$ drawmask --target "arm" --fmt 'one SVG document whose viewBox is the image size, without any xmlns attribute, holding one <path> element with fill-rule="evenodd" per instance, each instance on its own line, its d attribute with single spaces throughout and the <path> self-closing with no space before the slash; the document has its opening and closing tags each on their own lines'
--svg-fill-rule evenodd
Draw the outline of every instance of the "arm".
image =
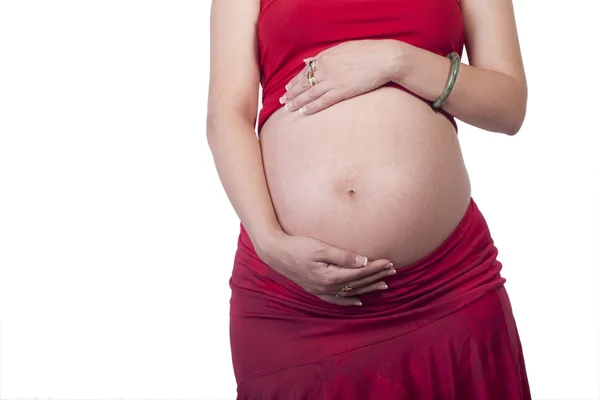
<svg viewBox="0 0 600 400">
<path fill-rule="evenodd" d="M 268 191 L 262 160 L 260 147 L 254 129 L 258 104 L 258 92 L 260 73 L 257 58 L 256 22 L 259 14 L 259 0 L 236 1 L 222 0 L 214 0 L 211 9 L 210 46 L 210 76 L 206 127 L 207 131 L 207 138 L 221 182 L 232 205 L 247 231 L 254 245 L 258 248 L 263 247 L 265 242 L 281 231 Z"/>
<path fill-rule="evenodd" d="M 442 108 L 464 122 L 489 131 L 515 135 L 520 129 L 525 118 L 527 98 L 527 84 L 519 45 L 513 7 L 511 0 L 460 0 L 465 28 L 465 43 L 470 65 L 462 64 L 453 90 Z M 435 101 L 441 94 L 449 74 L 451 64 L 449 59 L 402 42 L 397 41 L 392 44 L 393 66 L 390 80 L 431 101 Z"/>
<path fill-rule="evenodd" d="M 278 223 L 266 182 L 259 142 L 254 130 L 258 104 L 258 88 L 260 76 L 257 53 L 256 21 L 258 17 L 260 0 L 213 0 L 211 11 L 211 32 L 210 77 L 206 127 L 208 141 L 221 182 L 232 205 L 247 231 L 258 255 L 267 265 L 324 301 L 340 305 L 360 305 L 358 294 L 377 290 L 382 278 L 396 272 L 388 259 L 370 261 L 349 251 L 336 248 L 308 237 L 286 235 Z M 359 290 L 349 292 L 348 297 L 338 297 L 334 294 L 345 286 L 346 281 Z"/>
</svg>

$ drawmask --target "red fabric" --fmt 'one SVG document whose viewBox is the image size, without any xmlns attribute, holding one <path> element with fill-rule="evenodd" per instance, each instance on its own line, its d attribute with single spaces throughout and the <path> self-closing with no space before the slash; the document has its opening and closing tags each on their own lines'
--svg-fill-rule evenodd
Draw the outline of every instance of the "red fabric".
<svg viewBox="0 0 600 400">
<path fill-rule="evenodd" d="M 399 269 L 396 275 L 386 278 L 388 290 L 359 296 L 364 306 L 343 307 L 324 302 L 273 270 L 258 257 L 242 224 L 231 278 L 230 339 L 234 370 L 238 387 L 238 400 L 296 400 L 305 399 L 336 400 L 396 399 L 433 400 L 531 400 L 520 340 L 501 272 L 502 265 L 496 258 L 498 251 L 493 242 L 486 221 L 472 198 L 468 208 L 456 229 L 436 250 L 417 262 Z"/>
<path fill-rule="evenodd" d="M 269 116 L 282 106 L 278 99 L 286 92 L 285 85 L 304 68 L 305 64 L 302 60 L 316 55 L 323 50 L 349 40 L 374 39 L 392 39 L 405 42 L 443 56 L 455 51 L 462 55 L 464 44 L 464 27 L 460 6 L 457 0 L 432 0 L 426 1 L 398 0 L 261 0 L 261 10 L 257 24 L 263 105 L 258 117 L 258 134 Z M 385 85 L 404 90 L 429 103 L 429 101 L 392 82 Z M 442 109 L 438 111 L 443 114 L 457 127 L 454 117 Z"/>
</svg>

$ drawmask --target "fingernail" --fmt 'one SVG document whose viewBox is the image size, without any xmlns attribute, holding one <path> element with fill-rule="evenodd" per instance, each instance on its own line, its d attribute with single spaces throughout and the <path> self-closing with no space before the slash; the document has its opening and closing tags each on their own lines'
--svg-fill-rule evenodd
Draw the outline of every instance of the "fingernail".
<svg viewBox="0 0 600 400">
<path fill-rule="evenodd" d="M 281 104 L 284 104 L 286 100 L 286 96 L 284 96 L 286 95 L 282 96 L 279 100 Z"/>
<path fill-rule="evenodd" d="M 385 275 L 389 275 L 388 276 L 396 274 L 396 270 L 394 269 L 390 271 Z"/>
<path fill-rule="evenodd" d="M 367 263 L 368 262 L 367 257 L 365 257 L 357 255 L 355 258 L 356 265 L 363 266 L 365 266 Z"/>
<path fill-rule="evenodd" d="M 303 114 L 305 114 L 307 110 L 306 106 L 304 106 L 300 108 L 299 112 Z"/>
<path fill-rule="evenodd" d="M 391 263 L 389 263 L 384 267 L 388 268 L 392 268 L 393 267 L 393 263 L 389 262 Z"/>
<path fill-rule="evenodd" d="M 352 304 L 356 305 L 354 306 L 362 306 L 362 303 L 359 301 L 356 302 Z"/>
<path fill-rule="evenodd" d="M 311 60 L 309 59 L 311 58 L 307 58 L 302 60 L 304 61 L 302 62 L 306 63 Z"/>
<path fill-rule="evenodd" d="M 289 82 L 287 85 L 286 83 L 285 89 L 288 90 L 292 87 L 291 86 Z"/>
<path fill-rule="evenodd" d="M 378 285 L 377 288 L 379 290 L 384 290 L 388 288 L 389 287 L 385 284 L 380 284 L 382 285 Z"/>
<path fill-rule="evenodd" d="M 286 110 L 290 110 L 290 109 L 292 105 L 292 103 L 290 102 L 285 104 L 285 108 Z"/>
</svg>

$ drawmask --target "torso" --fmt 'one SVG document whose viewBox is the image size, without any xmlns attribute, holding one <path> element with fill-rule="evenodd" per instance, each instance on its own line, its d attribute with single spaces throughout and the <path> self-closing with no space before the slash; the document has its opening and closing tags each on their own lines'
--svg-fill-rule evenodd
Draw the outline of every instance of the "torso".
<svg viewBox="0 0 600 400">
<path fill-rule="evenodd" d="M 398 267 L 409 264 L 429 254 L 452 232 L 466 211 L 470 198 L 470 184 L 454 126 L 447 117 L 434 111 L 426 101 L 397 87 L 387 86 L 343 101 L 312 115 L 290 113 L 276 100 L 285 93 L 285 84 L 303 69 L 303 58 L 314 56 L 324 49 L 345 41 L 377 38 L 399 40 L 444 56 L 453 50 L 461 54 L 464 46 L 464 27 L 459 0 L 373 0 L 367 1 L 327 0 L 261 0 L 261 11 L 257 25 L 263 95 L 263 107 L 259 116 L 258 124 L 266 176 L 276 213 L 282 228 L 289 234 L 310 236 L 335 246 L 365 255 L 371 259 L 388 258 Z"/>
<path fill-rule="evenodd" d="M 284 231 L 290 234 L 309 236 L 335 246 L 365 255 L 371 259 L 388 258 L 399 267 L 416 261 L 433 251 L 454 229 L 464 214 L 471 196 L 469 179 L 454 126 L 445 116 L 436 112 L 425 102 L 404 91 L 391 87 L 382 87 L 376 90 L 341 102 L 316 114 L 307 116 L 281 108 L 271 115 L 259 132 L 267 182 L 278 219 Z"/>
</svg>

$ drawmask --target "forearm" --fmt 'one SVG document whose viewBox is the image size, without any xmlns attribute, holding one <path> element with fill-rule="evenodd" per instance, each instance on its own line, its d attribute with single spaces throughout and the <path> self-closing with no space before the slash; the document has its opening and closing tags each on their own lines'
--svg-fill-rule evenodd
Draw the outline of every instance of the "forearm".
<svg viewBox="0 0 600 400">
<path fill-rule="evenodd" d="M 243 117 L 239 117 L 232 113 L 226 116 L 209 118 L 207 122 L 207 138 L 219 177 L 229 200 L 249 235 L 252 242 L 257 249 L 267 246 L 267 242 L 282 231 L 275 214 L 266 181 L 259 142 L 254 132 L 254 128 Z"/>
<path fill-rule="evenodd" d="M 475 67 L 465 64 L 461 64 L 454 88 L 442 108 L 450 114 L 467 123 L 485 130 L 513 135 L 519 131 L 525 117 L 527 97 L 527 84 L 500 72 Z M 393 58 L 390 80 L 433 102 L 440 96 L 448 79 L 451 63 L 448 58 L 430 52 L 402 42 L 391 42 Z"/>
</svg>

